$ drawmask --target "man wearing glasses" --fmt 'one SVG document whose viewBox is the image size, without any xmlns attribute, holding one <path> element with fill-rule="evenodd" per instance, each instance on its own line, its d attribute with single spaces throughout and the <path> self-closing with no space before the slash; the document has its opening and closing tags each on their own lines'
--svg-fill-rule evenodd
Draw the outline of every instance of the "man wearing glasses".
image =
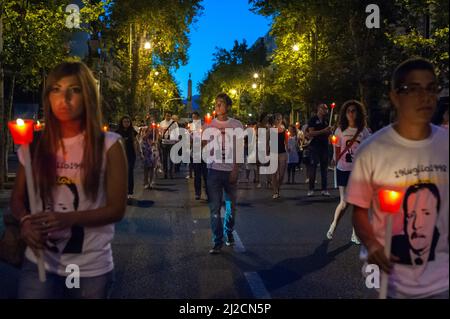
<svg viewBox="0 0 450 319">
<path fill-rule="evenodd" d="M 378 265 L 382 271 L 389 273 L 388 298 L 449 298 L 449 242 L 448 238 L 449 214 L 448 194 L 449 190 L 449 135 L 447 130 L 431 124 L 431 119 L 436 108 L 438 95 L 442 88 L 438 85 L 434 68 L 429 61 L 419 58 L 414 58 L 401 63 L 394 72 L 391 83 L 390 98 L 397 112 L 397 121 L 379 131 L 361 145 L 356 156 L 354 167 L 350 177 L 346 199 L 348 203 L 354 205 L 353 222 L 356 233 L 367 250 L 367 263 Z M 392 255 L 388 259 L 384 253 L 386 212 L 383 212 L 377 194 L 382 190 L 393 190 L 402 194 L 402 204 L 400 210 L 393 215 L 392 238 L 407 237 L 410 233 L 426 239 L 437 238 L 432 252 L 424 254 L 430 258 L 421 258 L 419 262 L 404 262 L 399 254 L 402 250 L 409 252 L 415 247 L 408 244 L 411 240 L 392 241 L 393 246 Z M 409 190 L 416 185 L 424 185 L 436 191 L 418 191 L 411 195 Z M 436 206 L 436 198 L 440 198 L 440 204 Z M 412 236 L 415 242 L 420 241 Z M 436 231 L 440 237 L 435 236 Z"/>
</svg>

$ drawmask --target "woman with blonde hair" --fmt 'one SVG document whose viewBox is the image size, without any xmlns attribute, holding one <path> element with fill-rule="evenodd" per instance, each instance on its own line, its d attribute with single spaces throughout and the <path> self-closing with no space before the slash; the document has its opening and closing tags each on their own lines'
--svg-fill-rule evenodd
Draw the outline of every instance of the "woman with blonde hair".
<svg viewBox="0 0 450 319">
<path fill-rule="evenodd" d="M 24 169 L 24 157 L 21 149 L 17 152 L 20 162 L 11 199 L 11 209 L 16 218 L 20 220 L 21 234 L 27 245 L 24 262 L 20 275 L 18 289 L 19 298 L 47 299 L 58 298 L 106 298 L 112 283 L 114 265 L 112 255 L 111 244 L 114 234 L 114 224 L 123 218 L 126 206 L 126 196 L 127 164 L 121 137 L 113 132 L 102 132 L 99 96 L 94 76 L 87 66 L 80 62 L 64 62 L 55 67 L 48 76 L 43 93 L 43 103 L 46 126 L 40 139 L 36 141 L 32 157 L 32 163 L 35 180 L 38 213 L 31 215 L 24 203 L 26 199 L 26 179 Z M 68 289 L 66 285 L 67 267 L 75 264 L 79 270 L 79 289 Z M 36 262 L 38 253 L 42 251 L 47 278 L 45 282 L 39 282 Z"/>
</svg>

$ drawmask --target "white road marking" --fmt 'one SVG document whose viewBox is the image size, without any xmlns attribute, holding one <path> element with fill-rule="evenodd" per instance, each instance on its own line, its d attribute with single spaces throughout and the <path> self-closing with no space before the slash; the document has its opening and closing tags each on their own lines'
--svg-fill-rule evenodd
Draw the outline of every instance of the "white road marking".
<svg viewBox="0 0 450 319">
<path fill-rule="evenodd" d="M 244 275 L 249 285 L 253 295 L 255 299 L 271 299 L 271 297 L 264 284 L 261 278 L 258 274 L 257 272 L 245 272 Z"/>
</svg>

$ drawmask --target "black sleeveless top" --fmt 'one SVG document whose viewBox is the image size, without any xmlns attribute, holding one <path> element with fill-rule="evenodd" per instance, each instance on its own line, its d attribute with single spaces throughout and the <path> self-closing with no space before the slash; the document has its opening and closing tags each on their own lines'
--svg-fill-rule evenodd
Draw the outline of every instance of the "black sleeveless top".
<svg viewBox="0 0 450 319">
<path fill-rule="evenodd" d="M 278 154 L 286 153 L 285 140 L 285 132 L 283 131 L 278 133 Z"/>
</svg>

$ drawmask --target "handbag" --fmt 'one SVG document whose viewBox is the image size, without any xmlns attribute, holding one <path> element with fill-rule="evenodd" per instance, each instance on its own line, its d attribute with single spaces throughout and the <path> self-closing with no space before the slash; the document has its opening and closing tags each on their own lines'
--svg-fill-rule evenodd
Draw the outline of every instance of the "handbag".
<svg viewBox="0 0 450 319">
<path fill-rule="evenodd" d="M 9 209 L 4 209 L 3 221 L 5 228 L 2 236 L 0 240 L 0 260 L 17 268 L 20 268 L 23 262 L 26 245 L 25 241 L 21 238 L 20 229 L 20 222 L 10 213 Z"/>
</svg>

